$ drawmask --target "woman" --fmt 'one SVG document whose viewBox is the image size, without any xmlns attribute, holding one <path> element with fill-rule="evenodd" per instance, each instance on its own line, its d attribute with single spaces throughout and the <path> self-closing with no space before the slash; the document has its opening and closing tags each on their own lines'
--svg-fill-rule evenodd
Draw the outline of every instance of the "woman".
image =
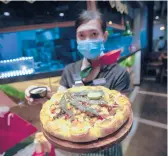
<svg viewBox="0 0 168 156">
<path fill-rule="evenodd" d="M 98 58 L 103 55 L 104 46 L 104 42 L 106 41 L 108 34 L 106 30 L 106 23 L 101 14 L 97 11 L 83 11 L 80 15 L 75 24 L 76 29 L 77 47 L 79 52 L 84 56 L 83 60 L 70 64 L 64 69 L 58 90 L 58 92 L 65 90 L 74 86 L 75 85 L 102 85 L 110 89 L 114 89 L 120 91 L 124 91 L 128 89 L 130 82 L 129 75 L 125 69 L 116 64 L 109 65 L 93 66 L 94 61 Z M 115 156 L 122 154 L 120 145 L 116 145 L 110 148 L 100 151 L 94 152 L 98 155 Z M 30 88 L 28 88 L 26 92 L 27 98 L 31 103 L 34 99 L 30 99 L 28 92 Z M 90 153 L 85 155 L 91 155 Z"/>
</svg>

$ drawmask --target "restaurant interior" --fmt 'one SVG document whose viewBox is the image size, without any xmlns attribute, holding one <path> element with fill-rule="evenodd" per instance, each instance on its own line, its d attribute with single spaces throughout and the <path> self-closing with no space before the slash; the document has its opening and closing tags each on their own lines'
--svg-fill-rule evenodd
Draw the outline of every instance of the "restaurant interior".
<svg viewBox="0 0 168 156">
<path fill-rule="evenodd" d="M 10 112 L 20 118 L 15 120 L 11 118 L 11 127 L 13 121 L 13 128 L 8 127 L 8 130 L 11 135 L 4 137 L 0 134 L 0 156 L 32 156 L 36 149 L 34 141 L 35 133 L 41 131 L 41 127 L 39 114 L 43 104 L 30 105 L 25 98 L 25 91 L 30 85 L 39 86 L 50 86 L 52 93 L 56 93 L 58 88 L 62 73 L 68 64 L 81 60 L 84 57 L 78 52 L 76 38 L 75 21 L 79 14 L 83 10 L 98 10 L 104 15 L 107 26 L 108 37 L 105 46 L 105 53 L 118 49 L 122 49 L 119 57 L 117 63 L 128 71 L 130 78 L 130 90 L 128 97 L 130 100 L 134 116 L 132 128 L 125 139 L 121 143 L 123 156 L 167 156 L 167 88 L 167 27 L 167 1 L 113 1 L 109 0 L 97 1 L 37 1 L 33 0 L 19 1 L 2 0 L 0 3 L 0 100 L 0 107 L 8 107 Z M 25 124 L 31 124 L 30 133 L 23 126 L 19 125 L 20 119 L 24 120 Z M 2 122 L 4 119 L 0 114 L 0 131 L 3 130 Z M 71 156 L 63 153 L 57 153 L 55 150 L 57 156 Z M 24 136 L 17 137 L 21 131 L 25 131 Z M 1 148 L 3 144 L 9 144 L 9 146 L 2 149 Z M 12 137 L 14 141 L 12 144 Z"/>
</svg>

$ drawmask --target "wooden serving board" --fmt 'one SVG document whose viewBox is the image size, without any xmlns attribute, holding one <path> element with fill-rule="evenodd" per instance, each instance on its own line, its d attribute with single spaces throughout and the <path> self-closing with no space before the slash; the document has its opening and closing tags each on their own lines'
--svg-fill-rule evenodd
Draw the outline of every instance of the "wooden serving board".
<svg viewBox="0 0 168 156">
<path fill-rule="evenodd" d="M 126 123 L 118 130 L 114 133 L 113 134 L 103 138 L 101 138 L 95 141 L 84 143 L 77 143 L 64 140 L 59 139 L 53 136 L 44 130 L 42 126 L 42 130 L 47 140 L 57 148 L 67 151 L 77 153 L 87 153 L 102 149 L 106 148 L 121 142 L 121 141 L 125 139 L 125 138 L 128 134 L 131 129 L 133 122 L 133 113 L 131 112 L 130 116 Z"/>
</svg>

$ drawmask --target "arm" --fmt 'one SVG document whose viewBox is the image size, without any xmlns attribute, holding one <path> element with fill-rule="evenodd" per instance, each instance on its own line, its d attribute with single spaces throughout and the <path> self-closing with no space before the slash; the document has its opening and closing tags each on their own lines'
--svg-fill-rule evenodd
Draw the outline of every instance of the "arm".
<svg viewBox="0 0 168 156">
<path fill-rule="evenodd" d="M 61 85 L 58 87 L 57 93 L 61 92 L 67 89 L 67 88 Z"/>
<path fill-rule="evenodd" d="M 61 92 L 69 88 L 68 85 L 68 76 L 67 76 L 69 73 L 68 69 L 66 66 L 62 74 L 59 87 L 58 88 L 57 92 Z"/>
</svg>

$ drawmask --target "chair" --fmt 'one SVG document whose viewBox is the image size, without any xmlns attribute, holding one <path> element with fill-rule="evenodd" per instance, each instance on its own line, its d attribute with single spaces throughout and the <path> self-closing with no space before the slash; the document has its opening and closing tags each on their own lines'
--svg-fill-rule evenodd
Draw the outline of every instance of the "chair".
<svg viewBox="0 0 168 156">
<path fill-rule="evenodd" d="M 159 60 L 160 53 L 153 53 L 155 52 L 151 53 L 148 57 L 147 63 L 146 66 L 146 70 L 145 68 L 147 76 L 149 71 L 154 71 L 156 73 L 155 77 L 157 81 L 157 78 L 161 75 L 162 63 L 163 65 L 162 61 Z"/>
</svg>

